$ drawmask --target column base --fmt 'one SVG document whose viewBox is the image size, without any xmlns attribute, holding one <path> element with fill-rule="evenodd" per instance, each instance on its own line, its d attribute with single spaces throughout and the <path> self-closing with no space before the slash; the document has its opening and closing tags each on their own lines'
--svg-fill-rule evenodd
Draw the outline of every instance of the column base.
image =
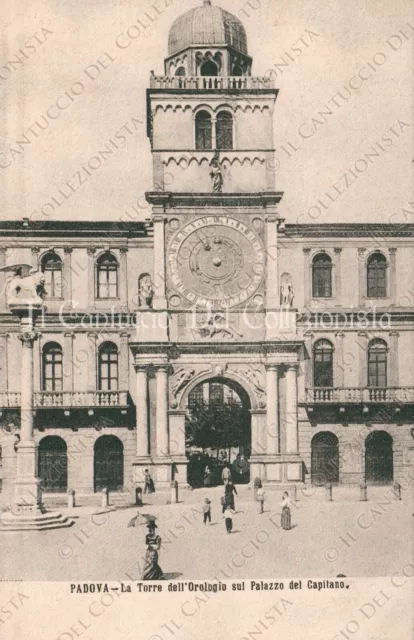
<svg viewBox="0 0 414 640">
<path fill-rule="evenodd" d="M 170 485 L 172 478 L 172 459 L 169 457 L 146 457 L 144 458 L 135 458 L 133 465 L 133 479 L 135 483 L 144 484 L 145 469 L 148 468 L 155 485 L 156 490 L 170 489 Z"/>
<path fill-rule="evenodd" d="M 257 476 L 266 484 L 289 484 L 304 483 L 303 462 L 301 458 L 298 454 L 280 454 L 278 455 L 255 455 L 250 457 L 250 471 L 251 483 Z"/>
<path fill-rule="evenodd" d="M 0 516 L 0 532 L 35 531 L 42 531 L 69 527 L 74 524 L 74 520 L 57 512 L 49 512 L 37 510 L 30 504 L 30 508 L 17 514 L 12 511 L 3 512 Z"/>
</svg>

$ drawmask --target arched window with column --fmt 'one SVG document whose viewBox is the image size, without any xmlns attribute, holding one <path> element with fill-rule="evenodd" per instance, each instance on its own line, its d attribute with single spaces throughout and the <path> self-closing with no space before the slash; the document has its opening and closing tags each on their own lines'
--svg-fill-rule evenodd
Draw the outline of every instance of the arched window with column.
<svg viewBox="0 0 414 640">
<path fill-rule="evenodd" d="M 315 344 L 313 350 L 313 383 L 315 388 L 328 387 L 333 387 L 333 347 L 331 341 L 324 339 L 320 339 Z"/>
<path fill-rule="evenodd" d="M 51 392 L 63 390 L 63 355 L 62 348 L 57 342 L 49 342 L 44 345 L 42 352 L 42 390 Z"/>
<path fill-rule="evenodd" d="M 58 299 L 62 298 L 62 260 L 55 252 L 48 252 L 41 258 L 41 271 L 43 272 L 45 279 L 44 285 L 46 298 L 51 299 Z"/>
<path fill-rule="evenodd" d="M 387 370 L 388 350 L 386 342 L 380 339 L 374 339 L 369 343 L 368 348 L 368 387 L 378 387 L 382 388 L 387 387 Z"/>
<path fill-rule="evenodd" d="M 229 149 L 233 149 L 233 118 L 230 112 L 225 111 L 221 111 L 217 114 L 216 123 L 216 148 L 222 150 Z"/>
<path fill-rule="evenodd" d="M 385 256 L 379 252 L 375 252 L 369 256 L 367 263 L 367 298 L 387 298 L 387 262 Z"/>
<path fill-rule="evenodd" d="M 204 110 L 200 110 L 196 115 L 195 120 L 195 127 L 196 149 L 199 150 L 209 150 L 213 148 L 212 139 L 212 120 L 211 116 L 209 112 Z"/>
<path fill-rule="evenodd" d="M 102 391 L 114 391 L 118 390 L 119 383 L 118 362 L 118 347 L 112 342 L 105 342 L 98 348 L 98 389 Z"/>
<path fill-rule="evenodd" d="M 325 253 L 320 253 L 315 255 L 312 261 L 312 296 L 315 298 L 327 298 L 332 297 L 332 261 L 329 255 Z"/>
<path fill-rule="evenodd" d="M 96 264 L 96 290 L 98 299 L 111 299 L 118 298 L 118 262 L 115 256 L 111 252 L 106 252 L 99 257 Z"/>
<path fill-rule="evenodd" d="M 182 77 L 186 76 L 186 70 L 184 66 L 179 66 L 175 72 L 175 76 Z"/>
</svg>

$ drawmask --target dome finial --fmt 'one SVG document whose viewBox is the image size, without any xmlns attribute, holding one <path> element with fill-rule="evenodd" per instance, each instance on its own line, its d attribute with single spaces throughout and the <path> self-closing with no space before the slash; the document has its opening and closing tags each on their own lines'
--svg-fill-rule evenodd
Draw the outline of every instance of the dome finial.
<svg viewBox="0 0 414 640">
<path fill-rule="evenodd" d="M 203 0 L 203 6 L 211 6 L 211 0 Z"/>
</svg>

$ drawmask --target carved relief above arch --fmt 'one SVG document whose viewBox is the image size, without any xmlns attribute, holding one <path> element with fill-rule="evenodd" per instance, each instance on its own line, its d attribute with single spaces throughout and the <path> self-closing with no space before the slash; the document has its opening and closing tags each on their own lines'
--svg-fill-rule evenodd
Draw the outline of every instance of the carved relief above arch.
<svg viewBox="0 0 414 640">
<path fill-rule="evenodd" d="M 172 156 L 167 158 L 162 162 L 167 168 L 170 164 L 174 164 L 178 166 L 185 167 L 190 166 L 193 162 L 200 166 L 204 162 L 210 165 L 212 157 L 203 156 L 199 157 L 191 156 L 193 157 L 178 157 Z M 259 156 L 255 156 L 252 158 L 246 156 L 240 157 L 236 155 L 233 157 L 226 156 L 221 158 L 221 164 L 226 163 L 231 166 L 237 163 L 241 165 L 246 164 L 251 166 L 256 163 L 265 164 L 265 158 L 260 158 Z"/>
<path fill-rule="evenodd" d="M 249 378 L 248 370 L 258 370 L 259 374 L 264 376 L 264 370 L 260 370 L 261 365 L 224 365 L 213 363 L 207 368 L 202 365 L 178 365 L 174 369 L 174 373 L 171 377 L 171 399 L 170 404 L 173 409 L 186 410 L 188 401 L 188 397 L 192 390 L 200 384 L 212 380 L 224 383 L 232 382 L 243 389 L 249 400 L 251 410 L 256 410 L 265 407 L 265 396 L 261 390 L 261 378 L 259 383 L 255 383 L 253 377 Z"/>
</svg>

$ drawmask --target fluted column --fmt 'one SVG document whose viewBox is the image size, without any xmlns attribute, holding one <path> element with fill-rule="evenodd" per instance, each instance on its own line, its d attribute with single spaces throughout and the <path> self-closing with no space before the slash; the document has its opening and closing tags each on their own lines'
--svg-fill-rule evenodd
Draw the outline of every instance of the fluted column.
<svg viewBox="0 0 414 640">
<path fill-rule="evenodd" d="M 344 386 L 344 351 L 343 344 L 345 333 L 339 330 L 335 335 L 336 339 L 336 353 L 335 362 L 334 381 L 333 386 L 343 388 Z"/>
<path fill-rule="evenodd" d="M 399 332 L 394 331 L 390 333 L 389 367 L 389 379 L 388 386 L 393 387 L 399 387 L 399 369 L 398 346 Z"/>
<path fill-rule="evenodd" d="M 267 407 L 267 454 L 272 455 L 278 454 L 280 451 L 280 434 L 278 408 L 278 365 L 268 365 L 266 369 Z"/>
<path fill-rule="evenodd" d="M 22 344 L 22 353 L 20 374 L 21 378 L 21 419 L 20 442 L 33 442 L 33 347 L 34 341 L 38 338 L 38 334 L 31 329 L 22 331 L 18 336 Z"/>
<path fill-rule="evenodd" d="M 267 298 L 267 308 L 271 310 L 280 307 L 280 302 L 279 285 L 277 251 L 277 217 L 273 215 L 269 215 L 266 219 L 266 236 L 267 242 L 266 246 L 267 252 L 266 292 Z"/>
<path fill-rule="evenodd" d="M 128 341 L 130 334 L 126 332 L 120 333 L 120 359 L 119 382 L 119 388 L 123 391 L 127 391 L 129 387 L 129 354 Z"/>
<path fill-rule="evenodd" d="M 157 457 L 164 457 L 169 455 L 168 417 L 168 366 L 158 366 L 156 372 L 156 398 L 157 402 L 156 407 L 156 420 Z"/>
<path fill-rule="evenodd" d="M 6 272 L 0 272 L 0 312 L 6 310 L 7 306 L 6 292 L 7 276 Z M 6 266 L 6 253 L 7 249 L 4 247 L 0 247 L 0 268 Z"/>
<path fill-rule="evenodd" d="M 95 305 L 95 257 L 96 247 L 87 247 L 88 261 L 88 304 L 89 308 L 93 308 Z"/>
<path fill-rule="evenodd" d="M 70 391 L 70 392 L 74 390 L 74 360 L 73 343 L 75 335 L 73 332 L 66 332 L 64 335 L 63 368 L 63 391 Z"/>
<path fill-rule="evenodd" d="M 286 371 L 286 448 L 286 452 L 296 454 L 298 453 L 298 427 L 297 404 L 297 369 L 296 365 L 288 365 Z"/>
<path fill-rule="evenodd" d="M 149 444 L 148 421 L 148 391 L 147 366 L 135 365 L 136 377 L 136 455 L 139 457 L 145 457 L 149 455 Z"/>
<path fill-rule="evenodd" d="M 335 272 L 335 288 L 333 294 L 337 305 L 342 305 L 341 294 L 342 296 L 341 289 L 341 258 L 342 248 L 334 248 Z"/>
<path fill-rule="evenodd" d="M 166 267 L 165 260 L 165 248 L 164 244 L 165 238 L 165 223 L 162 215 L 154 215 L 153 218 L 154 240 L 154 278 L 155 294 L 153 302 L 153 309 L 165 309 L 167 305 L 166 300 L 166 288 L 165 279 L 166 275 L 165 271 Z"/>
<path fill-rule="evenodd" d="M 304 260 L 304 306 L 307 307 L 311 299 L 312 295 L 311 287 L 310 270 L 310 254 L 311 248 L 303 248 Z"/>
<path fill-rule="evenodd" d="M 396 256 L 397 248 L 390 248 L 389 251 L 390 260 L 389 281 L 389 290 L 388 294 L 392 305 L 396 305 L 397 301 L 397 283 L 396 260 Z"/>
<path fill-rule="evenodd" d="M 364 307 L 365 303 L 367 289 L 365 260 L 366 248 L 360 248 L 357 250 L 358 260 L 358 276 L 359 298 L 359 305 Z"/>
<path fill-rule="evenodd" d="M 71 261 L 72 247 L 64 247 L 64 254 L 63 273 L 62 294 L 65 302 L 70 303 L 65 307 L 72 306 L 72 270 Z"/>
<path fill-rule="evenodd" d="M 89 333 L 88 336 L 89 349 L 88 366 L 88 391 L 95 391 L 97 388 L 97 350 L 96 346 L 97 338 L 97 334 L 93 333 Z"/>
<path fill-rule="evenodd" d="M 120 289 L 119 293 L 120 301 L 120 306 L 126 310 L 128 307 L 128 281 L 127 258 L 128 248 L 123 246 L 120 250 Z"/>
</svg>

